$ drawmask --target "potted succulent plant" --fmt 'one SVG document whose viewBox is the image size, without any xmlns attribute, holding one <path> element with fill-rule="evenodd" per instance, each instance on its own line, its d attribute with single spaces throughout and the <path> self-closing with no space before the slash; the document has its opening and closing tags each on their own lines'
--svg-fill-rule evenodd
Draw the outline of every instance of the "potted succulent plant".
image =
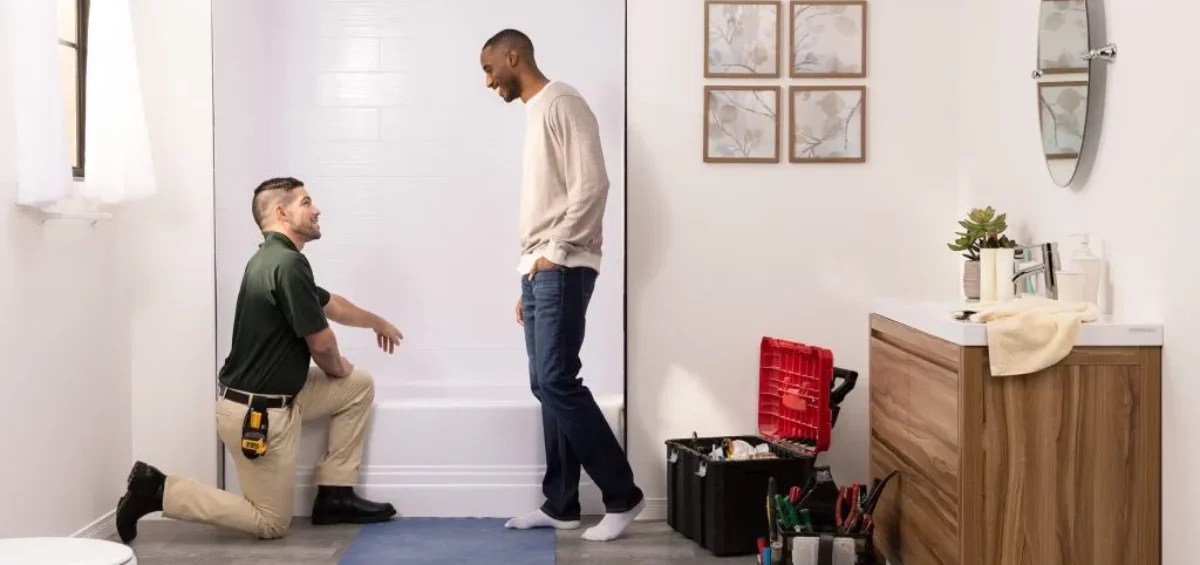
<svg viewBox="0 0 1200 565">
<path fill-rule="evenodd" d="M 967 216 L 958 222 L 964 231 L 955 232 L 956 238 L 953 242 L 947 244 L 950 250 L 961 253 L 965 259 L 962 282 L 964 293 L 968 299 L 978 299 L 980 295 L 980 249 L 990 249 L 1015 248 L 1017 243 L 1003 234 L 1008 229 L 1006 214 L 997 214 L 993 207 L 989 206 L 985 208 L 973 208 Z"/>
</svg>

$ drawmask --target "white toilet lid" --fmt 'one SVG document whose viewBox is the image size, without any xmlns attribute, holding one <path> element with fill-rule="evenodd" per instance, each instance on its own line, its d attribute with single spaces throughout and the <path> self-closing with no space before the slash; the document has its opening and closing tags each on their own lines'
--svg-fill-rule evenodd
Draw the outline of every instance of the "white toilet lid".
<svg viewBox="0 0 1200 565">
<path fill-rule="evenodd" d="M 131 565 L 136 563 L 132 549 L 120 543 L 96 539 L 78 538 L 50 538 L 18 538 L 0 539 L 0 563 L 9 563 L 27 565 Z"/>
</svg>

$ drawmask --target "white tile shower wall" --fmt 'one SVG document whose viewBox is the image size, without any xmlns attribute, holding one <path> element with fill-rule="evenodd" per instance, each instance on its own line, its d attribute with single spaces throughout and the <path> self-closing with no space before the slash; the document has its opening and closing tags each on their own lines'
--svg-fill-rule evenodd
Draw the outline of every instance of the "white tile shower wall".
<svg viewBox="0 0 1200 565">
<path fill-rule="evenodd" d="M 624 13 L 620 2 L 566 3 L 553 0 L 427 2 L 423 1 L 216 0 L 216 78 L 218 358 L 222 361 L 229 349 L 232 313 L 243 265 L 260 240 L 248 209 L 253 186 L 268 176 L 293 175 L 305 181 L 322 211 L 323 238 L 307 247 L 319 284 L 391 319 L 407 336 L 394 357 L 379 353 L 368 330 L 339 329 L 339 344 L 350 359 L 376 374 L 379 388 L 362 480 L 366 495 L 393 502 L 408 515 L 512 515 L 540 504 L 540 415 L 530 392 L 523 334 L 512 311 L 519 294 L 517 212 L 525 109 L 519 102 L 506 105 L 486 87 L 478 56 L 484 40 L 504 27 L 516 27 L 532 35 L 544 71 L 581 89 L 598 116 L 612 185 L 606 222 L 605 264 L 590 311 L 582 374 L 615 422 L 623 389 L 623 237 Z M 302 467 L 313 462 L 322 449 L 322 429 L 305 430 Z M 587 510 L 600 510 L 598 491 L 585 480 L 580 489 Z M 302 471 L 296 493 L 298 514 L 307 513 L 308 479 Z M 411 435 L 414 426 L 449 438 L 430 446 L 428 437 Z M 229 472 L 228 488 L 238 491 L 237 477 Z"/>
<path fill-rule="evenodd" d="M 553 0 L 424 2 L 390 1 L 263 0 L 252 2 L 216 1 L 217 238 L 218 248 L 219 359 L 228 352 L 233 304 L 243 264 L 259 242 L 248 208 L 254 184 L 269 176 L 290 175 L 304 179 L 322 212 L 323 238 L 306 248 L 320 284 L 392 320 L 406 335 L 405 345 L 395 357 L 379 354 L 367 330 L 339 330 L 341 347 L 354 362 L 375 372 L 382 386 L 420 382 L 509 384 L 525 388 L 528 381 L 523 338 L 512 311 L 518 295 L 517 205 L 525 109 L 519 101 L 507 106 L 487 88 L 477 59 L 484 40 L 505 26 L 529 32 L 546 74 L 577 86 L 588 99 L 599 118 L 612 185 L 606 222 L 605 263 L 590 313 L 583 372 L 586 382 L 599 394 L 622 394 L 622 377 L 624 12 L 621 2 L 564 3 Z"/>
</svg>

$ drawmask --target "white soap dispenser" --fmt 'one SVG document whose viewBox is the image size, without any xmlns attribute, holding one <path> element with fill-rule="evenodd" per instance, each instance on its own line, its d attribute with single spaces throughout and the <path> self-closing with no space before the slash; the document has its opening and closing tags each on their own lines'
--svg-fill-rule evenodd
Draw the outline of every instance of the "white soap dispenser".
<svg viewBox="0 0 1200 565">
<path fill-rule="evenodd" d="M 1099 287 L 1103 270 L 1103 259 L 1095 255 L 1090 248 L 1089 234 L 1085 233 L 1071 235 L 1074 250 L 1066 263 L 1067 270 L 1084 274 L 1084 301 L 1099 307 Z"/>
</svg>

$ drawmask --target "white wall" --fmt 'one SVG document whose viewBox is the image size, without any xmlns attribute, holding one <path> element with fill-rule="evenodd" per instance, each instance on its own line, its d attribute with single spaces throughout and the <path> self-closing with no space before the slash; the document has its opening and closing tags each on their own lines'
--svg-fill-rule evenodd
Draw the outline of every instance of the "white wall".
<svg viewBox="0 0 1200 565">
<path fill-rule="evenodd" d="M 1200 333 L 1200 302 L 1193 291 L 1199 271 L 1193 258 L 1194 211 L 1199 204 L 1200 171 L 1194 164 L 1198 144 L 1191 124 L 1200 123 L 1200 107 L 1188 91 L 1195 86 L 1194 73 L 1185 72 L 1193 44 L 1193 23 L 1200 14 L 1200 8 L 1190 4 L 1174 4 L 1168 12 L 1145 10 L 1140 5 L 1110 1 L 1093 3 L 1104 7 L 1108 39 L 1119 46 L 1118 60 L 1108 68 L 1102 128 L 1094 128 L 1090 119 L 1088 135 L 1101 136 L 1093 168 L 1086 183 L 1064 189 L 1051 183 L 1040 155 L 1034 84 L 1029 78 L 1035 62 L 1037 2 L 965 4 L 965 58 L 975 62 L 964 66 L 963 81 L 975 81 L 974 89 L 960 97 L 967 103 L 963 115 L 975 118 L 963 131 L 967 132 L 962 171 L 964 201 L 975 205 L 992 204 L 1004 209 L 1031 241 L 1057 241 L 1066 245 L 1066 234 L 1088 230 L 1101 239 L 1104 255 L 1109 260 L 1113 314 L 1140 321 L 1161 321 L 1165 327 L 1163 399 L 1163 563 L 1173 565 L 1191 562 L 1190 544 L 1196 527 L 1189 525 L 1190 509 L 1200 503 L 1200 488 L 1190 479 L 1200 474 L 1200 446 L 1194 431 L 1199 425 L 1200 383 L 1194 377 L 1200 358 L 1194 344 Z"/>
<path fill-rule="evenodd" d="M 0 358 L 5 359 L 0 400 L 0 448 L 6 454 L 0 468 L 0 537 L 71 534 L 111 510 L 121 493 L 130 460 L 129 359 L 125 331 L 125 299 L 114 282 L 114 226 L 63 221 L 42 225 L 13 207 L 14 171 L 6 164 L 0 164 L 0 272 L 0 307 L 7 320 L 0 332 Z M 0 115 L 0 132 L 11 117 Z M 13 150 L 0 146 L 0 156 Z"/>
<path fill-rule="evenodd" d="M 323 238 L 306 248 L 320 285 L 388 318 L 406 334 L 403 350 L 393 357 L 380 354 L 368 330 L 340 330 L 340 346 L 351 360 L 377 375 L 381 402 L 428 385 L 529 386 L 524 337 L 512 314 L 519 293 L 517 216 L 521 147 L 526 113 L 522 103 L 505 104 L 486 87 L 478 56 L 484 40 L 506 26 L 530 33 L 544 71 L 579 88 L 599 117 L 613 183 L 606 223 L 605 263 L 594 301 L 584 354 L 584 378 L 597 394 L 621 394 L 623 385 L 622 285 L 623 271 L 623 11 L 619 3 L 566 3 L 549 0 L 524 0 L 517 9 L 512 3 L 288 0 L 286 11 L 278 1 L 216 2 L 217 247 L 219 361 L 228 353 L 235 298 L 245 262 L 262 240 L 248 209 L 253 188 L 268 176 L 295 176 L 305 181 L 322 213 Z M 574 19 L 587 25 L 563 26 Z"/>
<path fill-rule="evenodd" d="M 150 128 L 162 192 L 151 201 L 121 209 L 114 220 L 96 223 L 67 220 L 40 223 L 13 206 L 15 174 L 9 162 L 0 158 L 0 282 L 0 307 L 9 321 L 0 331 L 0 356 L 8 363 L 0 380 L 0 450 L 7 455 L 0 469 L 0 537 L 70 535 L 115 509 L 133 458 L 143 458 L 167 471 L 215 481 L 216 457 L 213 418 L 212 160 L 208 1 L 163 3 L 152 0 L 135 0 L 132 5 Z M 0 132 L 11 127 L 11 115 L 0 112 Z M 0 108 L 6 108 L 6 85 L 0 82 Z M 13 149 L 0 145 L 0 157 Z"/>
<path fill-rule="evenodd" d="M 125 298 L 115 282 L 115 241 L 113 225 L 68 221 L 40 223 L 15 207 L 15 172 L 9 160 L 0 159 L 0 280 L 0 309 L 7 319 L 0 331 L 0 357 L 6 363 L 0 377 L 0 452 L 5 453 L 0 472 L 0 537 L 71 534 L 112 509 L 122 490 L 130 459 L 130 390 Z M 11 131 L 11 113 L 0 112 L 0 131 Z M 0 157 L 14 152 L 7 138 L 0 135 Z M 12 108 L 6 100 L 7 85 L 0 83 L 0 108 Z"/>
<path fill-rule="evenodd" d="M 212 483 L 216 483 L 217 449 L 213 403 L 215 397 L 213 255 L 213 187 L 210 7 L 207 0 L 168 3 L 155 0 L 132 0 L 131 6 L 149 128 L 160 192 L 148 201 L 123 206 L 115 222 L 120 238 L 118 286 L 131 296 L 129 325 L 111 330 L 129 334 L 132 393 L 132 457 L 160 467 L 166 473 L 187 475 Z M 131 461 L 126 461 L 123 474 L 114 478 L 120 488 Z"/>
<path fill-rule="evenodd" d="M 813 81 L 828 84 L 868 84 L 868 163 L 859 165 L 705 165 L 702 161 L 703 85 L 754 83 L 787 86 L 800 81 L 706 81 L 703 77 L 703 3 L 680 0 L 629 3 L 629 349 L 629 442 L 635 471 L 649 498 L 665 498 L 665 440 L 692 435 L 753 434 L 756 428 L 758 344 L 763 334 L 832 348 L 836 365 L 860 371 L 861 379 L 841 413 L 830 453 L 822 457 L 841 480 L 864 480 L 867 473 L 867 315 L 871 297 L 954 293 L 958 287 L 954 255 L 944 250 L 957 213 L 953 56 L 957 4 L 948 0 L 919 0 L 902 4 L 870 1 L 869 76 L 865 81 Z"/>
<path fill-rule="evenodd" d="M 14 117 L 10 74 L 5 67 L 11 53 L 0 52 L 0 175 L 0 310 L 6 319 L 0 330 L 0 391 L 0 516 L 0 537 L 72 534 L 112 508 L 122 489 L 121 477 L 127 472 L 130 453 L 129 355 L 125 333 L 125 298 L 114 283 L 115 233 L 110 223 L 91 227 L 90 222 L 56 221 L 39 224 L 37 217 L 15 206 L 16 180 L 13 139 Z"/>
</svg>

